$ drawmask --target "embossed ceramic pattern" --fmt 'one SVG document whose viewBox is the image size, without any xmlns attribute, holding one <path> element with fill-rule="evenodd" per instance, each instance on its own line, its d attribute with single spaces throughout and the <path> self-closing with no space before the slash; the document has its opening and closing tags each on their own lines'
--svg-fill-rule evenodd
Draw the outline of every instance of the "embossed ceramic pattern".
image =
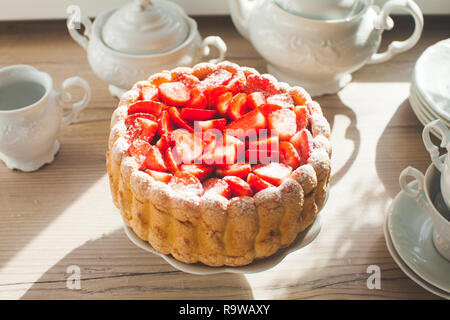
<svg viewBox="0 0 450 320">
<path fill-rule="evenodd" d="M 435 287 L 445 292 L 445 297 L 449 298 L 450 288 L 450 262 L 443 258 L 434 247 L 433 242 L 433 224 L 430 216 L 428 212 L 420 206 L 404 192 L 400 192 L 394 200 L 389 211 L 387 218 L 388 231 L 392 240 L 393 246 L 403 262 L 425 281 Z M 416 185 L 414 181 L 409 186 L 414 189 Z"/>
<path fill-rule="evenodd" d="M 314 96 L 330 93 L 334 93 L 351 81 L 351 73 L 357 70 L 367 63 L 378 63 L 387 61 L 396 54 L 407 50 L 413 47 L 419 39 L 423 28 L 423 16 L 417 5 L 412 0 L 392 0 L 386 3 L 382 10 L 372 4 L 372 0 L 362 0 L 362 8 L 352 16 L 344 19 L 336 20 L 307 19 L 284 10 L 272 0 L 228 0 L 231 14 L 234 23 L 242 35 L 252 42 L 255 48 L 268 62 L 268 71 L 276 77 L 291 84 L 301 85 Z M 409 39 L 401 42 L 396 41 L 391 44 L 386 52 L 376 53 L 384 30 L 393 28 L 393 22 L 389 15 L 394 9 L 403 9 L 413 15 L 415 22 L 415 31 Z"/>
<path fill-rule="evenodd" d="M 17 109 L 0 111 L 0 159 L 11 169 L 18 169 L 24 171 L 33 171 L 48 163 L 52 162 L 60 146 L 57 136 L 61 129 L 75 120 L 79 112 L 86 107 L 90 99 L 90 88 L 86 81 L 78 77 L 70 78 L 64 81 L 60 92 L 54 92 L 52 78 L 47 73 L 41 72 L 31 66 L 19 65 L 0 69 L 0 85 L 15 81 L 31 81 L 41 85 L 45 88 L 45 93 L 39 100 L 28 106 Z M 73 87 L 81 87 L 86 94 L 80 102 L 70 103 L 71 97 L 68 90 Z M 62 106 L 71 104 L 72 111 L 65 117 L 62 113 Z M 24 92 L 20 94 L 28 94 Z"/>
<path fill-rule="evenodd" d="M 81 45 L 87 51 L 89 64 L 99 78 L 108 83 L 111 94 L 115 96 L 120 97 L 125 91 L 129 89 L 137 82 L 148 77 L 148 76 L 161 70 L 169 70 L 179 66 L 189 66 L 197 63 L 206 58 L 210 52 L 210 46 L 216 47 L 218 51 L 218 57 L 209 61 L 214 62 L 223 61 L 227 49 L 225 44 L 221 38 L 216 36 L 209 36 L 202 40 L 198 31 L 196 22 L 185 14 L 179 6 L 171 2 L 167 2 L 166 6 L 177 12 L 182 13 L 189 30 L 186 40 L 180 45 L 174 48 L 169 49 L 159 53 L 143 54 L 131 54 L 115 50 L 105 44 L 102 34 L 104 25 L 117 9 L 113 9 L 107 10 L 101 13 L 92 24 L 89 19 L 85 17 L 81 17 L 81 22 L 85 28 L 84 35 L 81 35 L 75 28 L 71 17 L 67 24 L 69 32 L 73 39 Z M 130 33 L 130 37 L 137 36 Z"/>
</svg>

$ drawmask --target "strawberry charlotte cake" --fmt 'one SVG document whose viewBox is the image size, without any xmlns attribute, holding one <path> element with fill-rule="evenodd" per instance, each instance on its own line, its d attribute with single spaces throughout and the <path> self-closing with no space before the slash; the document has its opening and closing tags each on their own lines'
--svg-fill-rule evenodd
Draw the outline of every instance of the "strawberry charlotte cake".
<svg viewBox="0 0 450 320">
<path fill-rule="evenodd" d="M 267 257 L 292 243 L 298 234 L 312 224 L 324 203 L 330 176 L 330 127 L 319 106 L 302 88 L 289 86 L 266 74 L 261 75 L 254 69 L 227 62 L 217 64 L 201 63 L 191 68 L 182 67 L 152 75 L 148 80 L 139 82 L 129 91 L 123 95 L 112 117 L 107 166 L 114 203 L 120 209 L 124 222 L 142 239 L 149 242 L 154 249 L 185 263 L 199 262 L 211 266 L 243 266 L 257 259 Z"/>
</svg>

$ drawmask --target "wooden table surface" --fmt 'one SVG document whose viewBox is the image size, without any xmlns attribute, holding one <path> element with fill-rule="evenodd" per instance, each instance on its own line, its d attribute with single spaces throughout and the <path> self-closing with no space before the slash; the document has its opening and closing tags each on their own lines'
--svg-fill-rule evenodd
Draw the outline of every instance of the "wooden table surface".
<svg viewBox="0 0 450 320">
<path fill-rule="evenodd" d="M 450 36 L 450 17 L 426 17 L 423 37 L 416 47 L 384 64 L 367 66 L 355 73 L 353 82 L 337 94 L 318 98 L 332 127 L 333 159 L 333 173 L 329 200 L 322 212 L 323 228 L 314 242 L 307 247 L 291 254 L 273 269 L 262 273 L 246 275 L 226 274 L 203 276 L 186 274 L 173 268 L 162 259 L 135 247 L 124 234 L 121 220 L 111 201 L 105 166 L 105 156 L 111 114 L 118 101 L 109 95 L 106 84 L 97 78 L 90 68 L 84 51 L 69 36 L 63 21 L 41 22 L 0 22 L 0 67 L 16 64 L 30 64 L 53 75 L 57 90 L 65 78 L 76 75 L 83 77 L 90 83 L 93 91 L 92 101 L 76 123 L 63 131 L 60 138 L 61 148 L 54 162 L 33 173 L 11 171 L 0 163 L 0 298 L 15 299 L 185 299 L 356 299 L 433 299 L 437 297 L 421 288 L 400 270 L 387 251 L 382 227 L 388 206 L 399 191 L 398 175 L 408 164 L 424 171 L 430 161 L 421 139 L 422 126 L 413 114 L 408 101 L 410 80 L 414 63 L 425 48 L 440 40 Z M 228 17 L 203 17 L 197 19 L 202 36 L 220 35 L 228 45 L 227 58 L 239 64 L 253 67 L 266 73 L 265 63 L 252 46 L 239 35 Z M 405 39 L 412 30 L 410 18 L 396 18 L 396 29 L 385 34 L 382 47 L 394 39 Z M 366 283 L 369 276 L 367 269 L 372 264 L 381 268 L 381 289 L 368 289 Z M 81 269 L 81 290 L 67 289 L 68 268 L 75 265 Z"/>
</svg>

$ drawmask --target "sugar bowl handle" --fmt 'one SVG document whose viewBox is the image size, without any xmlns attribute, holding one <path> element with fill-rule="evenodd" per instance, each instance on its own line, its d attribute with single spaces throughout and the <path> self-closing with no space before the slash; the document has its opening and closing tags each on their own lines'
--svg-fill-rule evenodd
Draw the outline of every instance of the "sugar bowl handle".
<svg viewBox="0 0 450 320">
<path fill-rule="evenodd" d="M 67 19 L 67 26 L 69 33 L 74 40 L 82 47 L 87 50 L 92 29 L 92 24 L 91 20 L 87 17 L 83 16 L 78 16 L 74 14 Z M 81 29 L 81 25 L 85 26 L 83 34 L 77 31 Z"/>
<path fill-rule="evenodd" d="M 68 104 L 72 105 L 70 113 L 65 116 L 63 115 L 61 129 L 67 126 L 75 120 L 80 112 L 87 106 L 90 100 L 91 94 L 91 90 L 89 84 L 83 79 L 79 77 L 72 77 L 67 79 L 63 82 L 61 90 L 57 94 L 57 101 L 60 106 L 63 107 Z M 84 95 L 82 99 L 76 102 L 72 102 L 72 96 L 69 91 L 70 89 L 75 87 L 81 88 L 84 92 Z"/>
<path fill-rule="evenodd" d="M 439 119 L 437 119 L 427 124 L 424 128 L 422 135 L 423 141 L 425 146 L 427 150 L 430 154 L 432 162 L 440 172 L 443 172 L 445 163 L 440 157 L 439 148 L 431 142 L 430 132 L 433 128 L 440 133 L 442 138 L 441 147 L 449 149 L 450 145 L 450 132 L 446 125 Z"/>
<path fill-rule="evenodd" d="M 393 41 L 385 52 L 373 54 L 368 63 L 370 64 L 386 62 L 387 61 L 397 54 L 411 49 L 419 40 L 422 33 L 424 22 L 423 15 L 418 5 L 413 0 L 391 0 L 386 3 L 377 17 L 374 22 L 374 28 L 382 30 L 391 30 L 395 24 L 388 14 L 395 10 L 405 10 L 413 16 L 415 24 L 414 32 L 407 40 L 401 41 Z"/>
<path fill-rule="evenodd" d="M 219 54 L 217 58 L 211 59 L 208 61 L 211 63 L 217 63 L 223 60 L 224 60 L 226 52 L 227 52 L 227 47 L 225 43 L 220 37 L 216 36 L 209 36 L 204 39 L 200 48 L 200 54 L 201 58 L 203 58 L 207 57 L 210 53 L 210 46 L 216 47 L 218 51 Z"/>
<path fill-rule="evenodd" d="M 402 189 L 407 195 L 415 200 L 421 207 L 426 209 L 429 206 L 425 196 L 424 187 L 424 181 L 425 179 L 423 174 L 418 170 L 414 168 L 409 166 L 402 171 L 399 178 L 399 183 Z M 417 183 L 417 189 L 413 188 L 407 181 L 407 177 L 412 177 Z"/>
</svg>

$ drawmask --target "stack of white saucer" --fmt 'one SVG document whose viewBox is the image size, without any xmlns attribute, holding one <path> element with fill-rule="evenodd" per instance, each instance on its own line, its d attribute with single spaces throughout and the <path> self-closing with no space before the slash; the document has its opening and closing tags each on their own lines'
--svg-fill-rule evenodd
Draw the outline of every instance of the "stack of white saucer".
<svg viewBox="0 0 450 320">
<path fill-rule="evenodd" d="M 411 85 L 409 101 L 413 110 L 420 122 L 424 125 L 436 119 L 440 119 L 450 128 L 450 39 L 446 39 L 435 44 L 425 50 L 416 63 L 413 74 Z M 434 130 L 433 133 L 440 138 L 440 134 Z"/>
</svg>

